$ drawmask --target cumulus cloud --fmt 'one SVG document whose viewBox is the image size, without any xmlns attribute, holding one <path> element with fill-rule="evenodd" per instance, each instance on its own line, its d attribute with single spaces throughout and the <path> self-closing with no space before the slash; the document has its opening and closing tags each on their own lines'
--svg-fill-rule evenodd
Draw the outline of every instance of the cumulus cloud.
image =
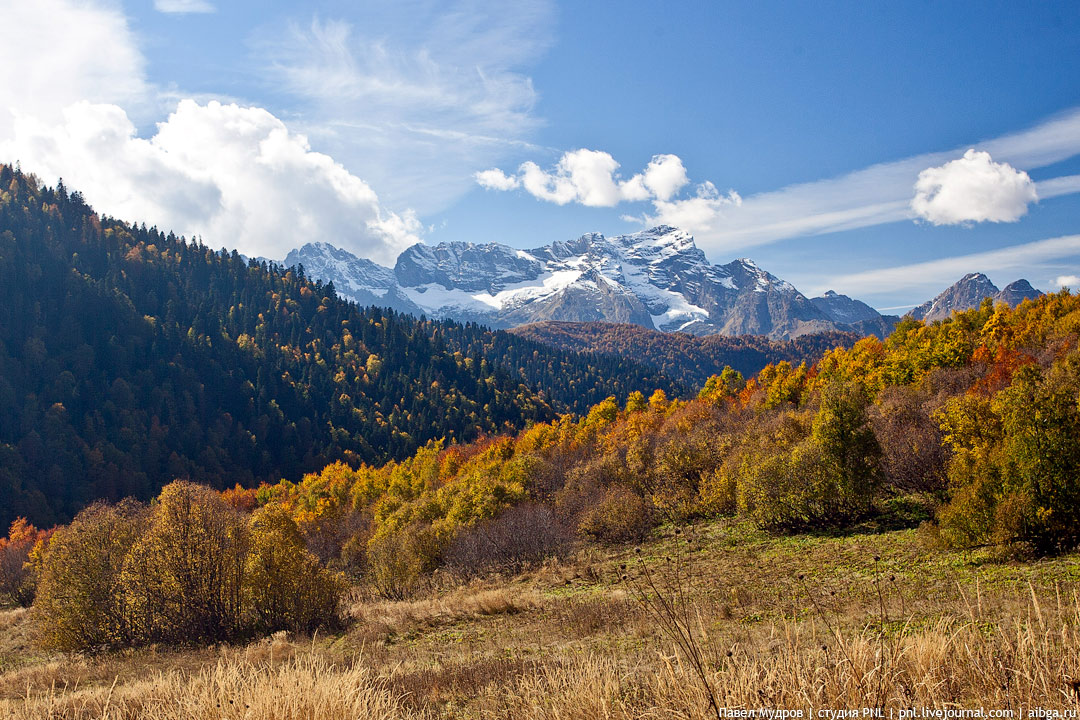
<svg viewBox="0 0 1080 720">
<path fill-rule="evenodd" d="M 16 162 L 51 183 L 62 177 L 69 188 L 79 190 L 100 211 L 125 219 L 150 224 L 248 254 L 281 258 L 293 247 L 312 240 L 326 240 L 378 261 L 391 263 L 401 249 L 419 240 L 421 225 L 413 212 L 388 212 L 370 185 L 326 154 L 312 151 L 307 139 L 265 109 L 211 101 L 197 102 L 173 90 L 165 94 L 144 80 L 144 61 L 119 5 L 111 0 L 40 0 L 36 3 L 0 2 L 0 27 L 15 28 L 0 46 L 0 162 Z M 169 12 L 192 12 L 213 9 L 205 0 L 157 0 L 156 8 Z M 149 135 L 136 130 L 168 114 Z"/>
<path fill-rule="evenodd" d="M 137 137 L 133 123 L 119 106 L 81 102 L 64 109 L 62 122 L 52 125 L 30 117 L 19 117 L 13 139 L 0 143 L 0 158 L 15 159 L 50 182 L 62 176 L 69 187 L 81 189 L 91 204 L 124 219 L 145 222 L 192 236 L 201 235 L 208 244 L 237 249 L 245 254 L 283 257 L 289 249 L 314 240 L 325 240 L 381 262 L 390 263 L 402 249 L 418 241 L 421 225 L 412 213 L 397 214 L 384 210 L 371 187 L 325 154 L 311 151 L 305 136 L 290 132 L 283 122 L 264 109 L 212 102 L 205 105 L 184 99 L 149 140 Z"/>
<path fill-rule="evenodd" d="M 609 153 L 585 149 L 564 153 L 553 171 L 545 171 L 533 162 L 524 162 L 519 169 L 521 185 L 536 198 L 562 205 L 573 202 L 592 207 L 613 207 L 625 198 L 619 183 L 614 175 L 619 165 Z M 628 192 L 635 197 L 638 193 L 639 184 L 627 186 Z"/>
<path fill-rule="evenodd" d="M 653 157 L 642 176 L 643 185 L 660 201 L 668 201 L 676 193 L 690 182 L 682 162 L 678 156 L 670 154 L 661 154 Z"/>
<path fill-rule="evenodd" d="M 1060 288 L 1080 289 L 1080 276 L 1074 275 L 1060 275 L 1054 281 L 1054 285 Z"/>
<path fill-rule="evenodd" d="M 969 148 L 961 158 L 921 171 L 915 184 L 915 195 L 910 205 L 917 216 L 936 225 L 951 225 L 978 222 L 1015 222 L 1027 212 L 1028 205 L 1038 200 L 1035 185 L 1027 173 L 1016 169 L 1007 163 L 993 161 L 989 153 Z"/>
<path fill-rule="evenodd" d="M 57 121 L 64 106 L 80 100 L 103 103 L 116 103 L 142 111 L 148 91 L 143 70 L 145 65 L 123 13 L 112 4 L 73 0 L 38 0 L 34 2 L 0 2 L 0 26 L 6 30 L 0 49 L 0 138 L 10 137 L 16 115 L 34 116 L 47 121 Z"/>
<path fill-rule="evenodd" d="M 679 156 L 668 154 L 655 155 L 643 171 L 623 180 L 617 172 L 620 165 L 609 153 L 584 148 L 564 153 L 553 168 L 545 170 L 533 161 L 522 163 L 514 176 L 496 168 L 474 174 L 476 182 L 485 188 L 504 191 L 522 187 L 536 198 L 561 205 L 573 203 L 591 207 L 613 207 L 623 202 L 652 201 L 660 213 L 693 215 L 697 206 L 714 201 L 717 207 L 738 196 L 722 199 L 711 182 L 698 186 L 696 197 L 681 201 L 671 199 L 690 182 L 685 168 Z"/>
<path fill-rule="evenodd" d="M 206 0 L 154 0 L 154 6 L 157 11 L 165 13 L 176 14 L 199 13 L 212 13 L 217 10 L 211 3 Z"/>
<path fill-rule="evenodd" d="M 707 181 L 697 186 L 694 196 L 682 199 L 668 200 L 657 199 L 654 203 L 655 213 L 646 215 L 643 219 L 644 223 L 653 225 L 664 224 L 681 228 L 693 233 L 708 232 L 730 208 L 739 206 L 742 202 L 741 196 L 732 189 L 722 195 L 712 182 Z"/>
<path fill-rule="evenodd" d="M 520 184 L 519 180 L 515 177 L 507 175 L 498 169 L 490 169 L 478 172 L 474 176 L 478 184 L 485 188 L 500 191 L 505 191 L 517 188 Z"/>
</svg>

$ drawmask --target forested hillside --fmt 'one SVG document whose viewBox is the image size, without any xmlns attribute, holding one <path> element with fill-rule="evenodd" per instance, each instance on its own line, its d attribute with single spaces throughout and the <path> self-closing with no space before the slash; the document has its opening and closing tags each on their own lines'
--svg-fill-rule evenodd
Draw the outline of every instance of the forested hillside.
<svg viewBox="0 0 1080 720">
<path fill-rule="evenodd" d="M 748 377 L 755 374 L 768 364 L 784 361 L 795 364 L 816 362 L 826 351 L 840 346 L 849 347 L 860 337 L 854 333 L 833 331 L 804 335 L 787 341 L 772 340 L 764 336 L 739 336 L 711 335 L 701 337 L 680 333 L 651 330 L 637 325 L 596 322 L 567 322 L 549 321 L 520 326 L 510 331 L 516 335 L 568 351 L 592 352 L 615 357 L 631 358 L 651 366 L 691 387 L 700 387 L 710 375 L 719 374 L 727 365 Z"/>
<path fill-rule="evenodd" d="M 1080 348 L 1080 297 L 1064 292 L 1011 307 L 986 300 L 981 307 L 930 325 L 908 319 L 884 342 L 872 337 L 828 351 L 816 365 L 770 364 L 749 380 L 730 368 L 708 380 L 695 400 L 675 401 L 658 391 L 648 398 L 633 393 L 623 405 L 610 397 L 579 419 L 565 416 L 517 434 L 452 448 L 430 444 L 405 461 L 354 470 L 338 463 L 295 482 L 227 496 L 238 508 L 283 503 L 322 558 L 360 571 L 384 594 L 407 594 L 426 573 L 443 566 L 465 573 L 511 567 L 556 553 L 575 537 L 610 542 L 643 539 L 657 524 L 737 515 L 768 531 L 842 530 L 860 522 L 908 523 L 934 519 L 927 532 L 954 547 L 997 545 L 1044 553 L 1074 548 L 1080 541 L 1076 519 L 1080 510 Z"/>
<path fill-rule="evenodd" d="M 0 165 L 0 448 L 0 523 L 24 515 L 41 525 L 65 520 L 91 501 L 132 496 L 146 500 L 174 478 L 188 478 L 219 487 L 293 478 L 337 460 L 378 463 L 407 456 L 431 440 L 465 441 L 554 418 L 557 412 L 583 409 L 609 395 L 660 387 L 678 393 L 679 386 L 655 372 L 616 358 L 570 354 L 478 326 L 418 319 L 377 308 L 361 308 L 338 298 L 333 287 L 306 279 L 301 268 L 286 269 L 95 214 L 76 192 L 41 187 L 35 178 Z"/>
</svg>

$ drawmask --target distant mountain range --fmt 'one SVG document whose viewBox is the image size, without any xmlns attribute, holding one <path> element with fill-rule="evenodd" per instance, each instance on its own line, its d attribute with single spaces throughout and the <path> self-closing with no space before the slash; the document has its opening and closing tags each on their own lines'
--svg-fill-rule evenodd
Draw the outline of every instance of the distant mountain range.
<svg viewBox="0 0 1080 720">
<path fill-rule="evenodd" d="M 392 270 L 323 242 L 310 243 L 287 254 L 285 266 L 303 265 L 307 276 L 333 283 L 338 293 L 363 305 L 380 305 L 415 314 L 477 322 L 499 330 L 548 321 L 628 323 L 650 329 L 694 335 L 761 335 L 778 341 L 825 331 L 887 336 L 900 317 L 881 314 L 865 303 L 831 291 L 812 299 L 744 257 L 723 265 L 711 264 L 688 233 L 668 225 L 610 238 L 596 232 L 526 251 L 497 243 L 480 244 L 453 242 L 434 245 L 417 244 L 402 252 Z M 1013 304 L 1041 294 L 1022 279 L 999 291 L 986 276 L 975 272 L 910 314 L 928 321 L 949 317 L 952 311 L 976 306 L 985 296 Z"/>
<path fill-rule="evenodd" d="M 929 322 L 950 318 L 953 311 L 960 311 L 977 307 L 987 296 L 998 302 L 1004 302 L 1014 307 L 1024 300 L 1036 298 L 1044 294 L 1033 288 L 1027 280 L 1022 279 L 1012 282 L 1001 291 L 983 273 L 969 273 L 933 299 L 916 307 L 908 314 L 914 318 Z"/>
</svg>

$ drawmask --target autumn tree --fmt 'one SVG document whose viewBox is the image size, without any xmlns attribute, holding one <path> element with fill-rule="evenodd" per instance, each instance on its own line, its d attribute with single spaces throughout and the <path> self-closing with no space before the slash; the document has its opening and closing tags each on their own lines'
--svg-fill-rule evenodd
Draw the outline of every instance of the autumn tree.
<svg viewBox="0 0 1080 720">
<path fill-rule="evenodd" d="M 49 532 L 39 530 L 24 518 L 18 518 L 11 524 L 7 538 L 0 538 L 0 599 L 6 598 L 8 602 L 27 607 L 33 602 L 36 586 L 36 570 L 30 561 L 31 552 L 37 544 L 45 542 L 49 536 Z"/>
<path fill-rule="evenodd" d="M 146 525 L 146 509 L 141 505 L 128 500 L 115 505 L 95 504 L 80 512 L 69 525 L 58 529 L 49 540 L 44 551 L 33 615 L 37 629 L 46 646 L 61 650 L 82 650 L 115 647 L 130 643 L 134 638 L 134 627 L 128 610 L 121 578 L 127 552 L 138 540 Z"/>
<path fill-rule="evenodd" d="M 341 577 L 322 568 L 317 558 L 306 547 L 303 535 L 286 508 L 273 503 L 260 509 L 252 516 L 250 524 L 251 552 L 247 558 L 244 585 L 245 604 L 252 618 L 254 628 L 261 632 L 271 632 L 284 629 L 296 632 L 311 632 L 322 626 L 333 626 L 340 622 L 342 600 L 346 585 Z"/>
<path fill-rule="evenodd" d="M 221 640 L 234 636 L 243 626 L 243 580 L 250 540 L 245 518 L 211 489 L 188 481 L 175 481 L 164 488 L 150 511 L 147 530 L 134 545 L 125 561 L 121 580 L 136 635 L 142 640 L 184 643 L 199 640 Z"/>
<path fill-rule="evenodd" d="M 963 546 L 1023 541 L 1044 552 L 1072 548 L 1080 542 L 1077 520 L 1080 516 L 1080 411 L 1076 402 L 1080 391 L 1080 353 L 1074 351 L 1046 372 L 1029 364 L 1018 369 L 1011 384 L 990 398 L 976 395 L 954 398 L 937 414 L 954 453 L 949 467 L 950 501 L 940 514 L 942 534 L 950 543 Z"/>
</svg>

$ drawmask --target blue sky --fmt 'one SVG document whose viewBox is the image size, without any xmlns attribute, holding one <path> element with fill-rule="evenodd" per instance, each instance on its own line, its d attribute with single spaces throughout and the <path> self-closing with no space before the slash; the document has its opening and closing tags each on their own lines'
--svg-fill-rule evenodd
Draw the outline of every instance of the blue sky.
<svg viewBox="0 0 1080 720">
<path fill-rule="evenodd" d="M 0 0 L 0 26 L 10 28 L 0 63 L 0 160 L 16 160 L 50 182 L 61 176 L 106 213 L 200 235 L 210 244 L 276 258 L 307 240 L 323 239 L 385 263 L 411 242 L 496 241 L 527 248 L 595 230 L 614 235 L 664 221 L 688 228 L 714 263 L 746 255 L 811 295 L 834 287 L 885 310 L 920 303 L 968 271 L 985 271 L 999 286 L 1023 276 L 1045 291 L 1080 282 L 1080 193 L 1080 10 L 1075 3 L 633 3 L 243 2 L 235 0 L 41 0 L 38 4 Z"/>
</svg>

